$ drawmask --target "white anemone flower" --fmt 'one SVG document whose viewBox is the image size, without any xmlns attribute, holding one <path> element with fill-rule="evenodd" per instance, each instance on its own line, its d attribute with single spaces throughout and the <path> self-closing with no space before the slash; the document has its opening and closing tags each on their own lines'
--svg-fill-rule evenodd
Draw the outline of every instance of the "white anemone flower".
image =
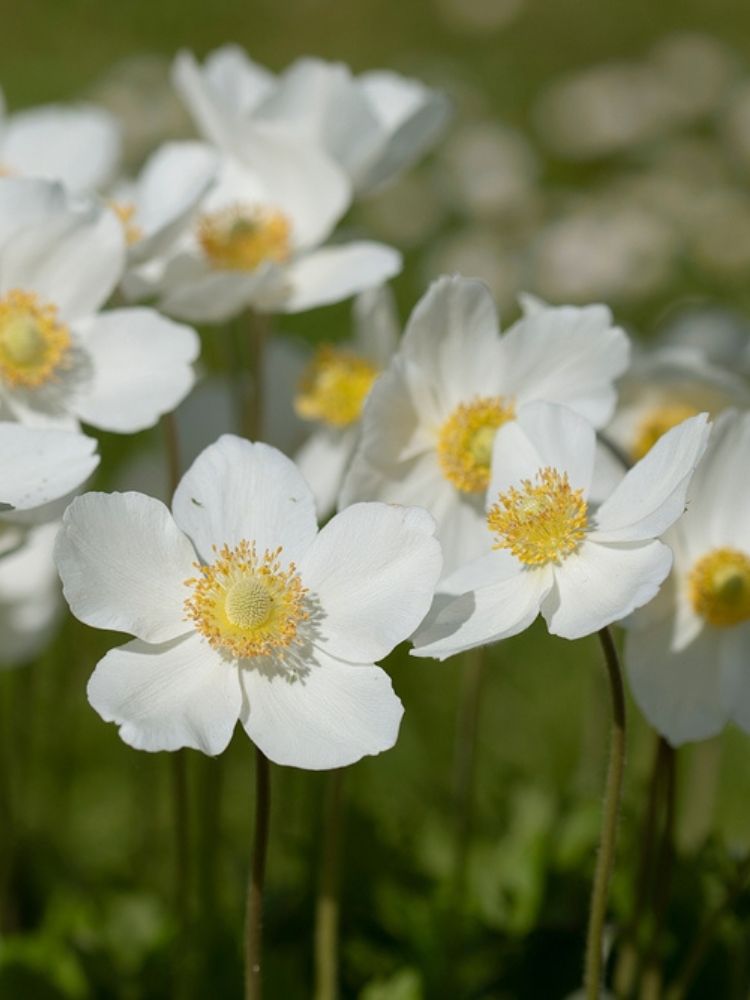
<svg viewBox="0 0 750 1000">
<path fill-rule="evenodd" d="M 2 92 L 0 92 L 0 175 L 42 178 L 62 182 L 71 193 L 84 194 L 100 191 L 113 179 L 119 162 L 121 149 L 121 130 L 114 116 L 102 108 L 91 105 L 44 105 L 7 116 Z"/>
<path fill-rule="evenodd" d="M 386 673 L 375 664 L 418 626 L 430 603 L 442 561 L 432 518 L 424 510 L 373 503 L 351 507 L 318 532 L 312 493 L 294 464 L 274 448 L 226 435 L 204 451 L 184 476 L 173 498 L 172 513 L 160 502 L 140 494 L 87 494 L 75 500 L 65 514 L 55 556 L 72 612 L 88 625 L 130 633 L 137 638 L 109 652 L 96 668 L 88 687 L 89 702 L 105 720 L 118 723 L 123 740 L 136 748 L 153 751 L 192 747 L 214 755 L 226 748 L 238 720 L 263 753 L 277 763 L 312 769 L 338 768 L 394 745 L 403 710 Z"/>
<path fill-rule="evenodd" d="M 0 426 L 0 507 L 3 521 L 13 520 L 20 514 L 38 513 L 54 502 L 69 495 L 87 479 L 99 463 L 95 440 L 77 432 L 27 427 L 17 423 L 1 421 Z"/>
<path fill-rule="evenodd" d="M 690 477 L 704 449 L 709 430 L 705 413 L 690 419 L 665 434 L 644 459 L 632 468 L 599 507 L 589 500 L 596 455 L 596 432 L 586 420 L 564 407 L 535 402 L 521 409 L 517 420 L 502 427 L 496 436 L 485 526 L 494 543 L 491 552 L 459 569 L 440 584 L 432 610 L 416 635 L 414 655 L 445 658 L 464 650 L 512 636 L 526 629 L 541 612 L 551 633 L 570 639 L 581 638 L 619 620 L 653 599 L 673 563 L 670 549 L 657 538 L 683 513 Z"/>
<path fill-rule="evenodd" d="M 386 70 L 373 71 L 354 76 L 346 65 L 307 57 L 295 61 L 278 78 L 248 58 L 240 47 L 229 45 L 211 52 L 202 67 L 189 52 L 178 53 L 172 74 L 176 86 L 203 137 L 221 146 L 236 128 L 248 121 L 269 122 L 319 145 L 344 169 L 358 192 L 367 192 L 388 183 L 434 145 L 450 118 L 450 105 L 445 95 L 417 81 Z"/>
<path fill-rule="evenodd" d="M 672 572 L 654 603 L 631 617 L 625 645 L 625 664 L 634 698 L 652 725 L 674 745 L 709 738 L 719 733 L 730 720 L 750 733 L 750 682 L 747 675 L 750 652 L 750 517 L 746 500 L 750 486 L 750 414 L 727 411 L 716 420 L 705 454 L 690 484 L 686 513 L 665 537 L 675 553 Z"/>
<path fill-rule="evenodd" d="M 391 291 L 386 285 L 361 294 L 355 301 L 353 311 L 354 336 L 350 342 L 320 345 L 299 379 L 294 405 L 298 416 L 317 425 L 294 459 L 314 492 L 319 517 L 325 518 L 334 511 L 346 470 L 358 442 L 360 421 L 366 399 L 378 375 L 388 364 L 397 346 L 399 333 L 398 320 Z"/>
<path fill-rule="evenodd" d="M 537 399 L 567 405 L 599 427 L 611 417 L 615 402 L 614 380 L 627 366 L 629 347 L 626 335 L 611 324 L 611 314 L 605 306 L 551 308 L 524 300 L 526 315 L 501 338 L 492 295 L 482 282 L 455 276 L 437 280 L 415 308 L 391 363 L 375 384 L 365 405 L 360 439 L 342 488 L 340 505 L 371 499 L 426 506 L 436 517 L 447 573 L 482 553 L 488 547 L 484 519 L 484 498 L 489 482 L 493 439 L 499 427 L 513 419 L 523 405 Z"/>
<path fill-rule="evenodd" d="M 35 658 L 44 648 L 52 637 L 62 609 L 59 580 L 53 557 L 53 551 L 58 528 L 57 522 L 30 529 L 21 545 L 0 558 L 0 632 L 2 639 L 0 650 L 0 669 L 21 665 Z"/>
<path fill-rule="evenodd" d="M 120 281 L 125 261 L 125 243 L 121 226 L 113 212 L 93 203 L 72 205 L 61 186 L 43 181 L 7 179 L 0 181 L 0 411 L 24 423 L 77 428 L 79 420 L 101 429 L 129 433 L 149 427 L 187 395 L 194 382 L 192 364 L 200 349 L 195 331 L 164 318 L 152 309 L 138 308 L 98 312 Z"/>
</svg>

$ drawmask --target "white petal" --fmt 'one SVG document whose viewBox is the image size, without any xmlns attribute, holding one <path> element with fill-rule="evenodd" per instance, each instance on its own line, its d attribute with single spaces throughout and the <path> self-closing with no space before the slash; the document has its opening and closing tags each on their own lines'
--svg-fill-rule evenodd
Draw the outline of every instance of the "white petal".
<svg viewBox="0 0 750 1000">
<path fill-rule="evenodd" d="M 324 428 L 313 433 L 295 455 L 294 459 L 315 497 L 317 514 L 320 520 L 327 518 L 334 511 L 346 470 L 357 442 L 357 427 L 341 430 L 333 428 Z"/>
<path fill-rule="evenodd" d="M 289 285 L 289 292 L 277 306 L 279 311 L 290 313 L 303 311 L 310 308 L 340 301 L 367 288 L 380 284 L 399 273 L 402 267 L 402 258 L 399 252 L 384 245 L 372 242 L 361 241 L 338 246 L 331 246 L 303 255 L 287 267 L 286 274 Z"/>
<path fill-rule="evenodd" d="M 191 114 L 199 132 L 206 139 L 220 148 L 225 149 L 231 145 L 234 129 L 239 123 L 239 109 L 223 99 L 223 94 L 215 92 L 192 53 L 183 50 L 177 54 L 172 67 L 172 81 L 176 90 Z"/>
<path fill-rule="evenodd" d="M 0 507 L 11 507 L 20 510 L 35 508 L 66 495 L 79 486 L 93 471 L 99 463 L 99 456 L 95 453 L 97 441 L 80 433 L 32 428 L 0 421 Z"/>
<path fill-rule="evenodd" d="M 321 531 L 299 564 L 301 578 L 322 612 L 320 644 L 333 656 L 349 661 L 364 663 L 381 659 L 412 633 L 427 612 L 442 565 L 440 547 L 435 537 L 435 521 L 424 509 L 374 503 L 362 503 L 351 506 L 333 518 Z"/>
<path fill-rule="evenodd" d="M 605 306 L 589 306 L 582 309 L 571 307 L 536 309 L 520 321 L 503 337 L 503 381 L 507 386 L 506 391 L 515 395 L 519 403 L 540 400 L 566 405 L 588 419 L 597 427 L 603 426 L 611 416 L 617 398 L 612 381 L 626 370 L 629 358 L 629 342 L 623 331 L 611 325 L 611 314 Z"/>
<path fill-rule="evenodd" d="M 161 295 L 158 305 L 161 310 L 176 318 L 198 323 L 222 323 L 232 319 L 253 304 L 259 304 L 266 299 L 273 302 L 284 293 L 284 269 L 274 266 L 261 266 L 250 272 L 209 270 L 202 262 L 187 256 L 175 259 L 165 272 L 161 284 Z"/>
<path fill-rule="evenodd" d="M 354 345 L 357 352 L 370 359 L 380 368 L 386 368 L 398 344 L 400 326 L 393 292 L 388 284 L 369 289 L 357 296 L 353 304 L 354 336 Z"/>
<path fill-rule="evenodd" d="M 240 114 L 246 114 L 252 111 L 263 97 L 275 86 L 276 80 L 275 76 L 263 67 L 249 58 L 242 48 L 237 45 L 227 44 L 214 50 L 207 55 L 203 69 L 204 80 L 223 105 Z"/>
<path fill-rule="evenodd" d="M 0 247 L 14 233 L 25 227 L 36 223 L 64 210 L 66 199 L 62 186 L 48 181 L 0 176 Z M 0 147 L 0 160 L 3 155 Z"/>
<path fill-rule="evenodd" d="M 72 192 L 81 193 L 98 190 L 113 177 L 120 154 L 121 140 L 120 129 L 115 117 L 103 109 L 88 105 L 70 106 L 50 105 L 11 115 L 8 122 L 3 140 L 2 156 L 4 164 L 12 170 L 21 174 L 62 181 Z"/>
<path fill-rule="evenodd" d="M 91 367 L 90 379 L 82 386 L 72 406 L 80 419 L 102 429 L 124 433 L 132 433 L 152 426 L 162 414 L 169 412 L 188 394 L 195 381 L 192 363 L 198 355 L 201 344 L 194 330 L 165 318 L 152 309 L 135 308 L 109 311 L 78 325 L 77 330 L 85 339 L 85 348 Z"/>
<path fill-rule="evenodd" d="M 59 213 L 18 233 L 5 244 L 0 255 L 0 285 L 2 291 L 17 288 L 36 292 L 43 301 L 56 305 L 62 319 L 67 321 L 88 316 L 96 312 L 110 296 L 121 276 L 125 262 L 125 245 L 122 227 L 113 212 L 93 205 Z"/>
<path fill-rule="evenodd" d="M 554 568 L 555 586 L 543 603 L 541 610 L 551 633 L 570 639 L 581 638 L 623 618 L 652 599 L 669 572 L 672 562 L 672 550 L 658 542 L 606 545 L 584 540 L 579 549 Z"/>
<path fill-rule="evenodd" d="M 627 674 L 634 699 L 650 723 L 675 746 L 691 741 L 709 738 L 722 730 L 728 718 L 728 712 L 721 702 L 721 670 L 717 661 L 721 640 L 715 631 L 706 631 L 679 653 L 670 649 L 672 622 L 665 620 L 648 628 L 627 631 L 624 651 Z"/>
<path fill-rule="evenodd" d="M 750 623 L 746 622 L 738 626 L 716 630 L 712 630 L 719 656 L 721 675 L 721 694 L 722 704 L 728 717 L 746 732 L 750 732 L 750 680 L 748 668 L 748 662 L 750 651 Z M 716 669 L 716 660 L 709 663 L 709 669 Z"/>
<path fill-rule="evenodd" d="M 0 633 L 3 637 L 0 652 L 0 669 L 29 661 L 39 654 L 49 642 L 63 606 L 59 582 L 52 555 L 58 524 L 48 524 L 30 531 L 19 549 L 0 558 Z"/>
<path fill-rule="evenodd" d="M 552 575 L 547 568 L 525 570 L 507 561 L 500 553 L 492 553 L 461 569 L 460 581 L 468 590 L 460 595 L 438 593 L 426 619 L 415 635 L 412 655 L 434 657 L 442 660 L 467 649 L 489 644 L 520 633 L 532 623 L 539 613 L 541 604 L 552 585 Z M 444 585 L 453 591 L 454 585 L 450 576 Z M 468 589 L 473 577 L 476 587 Z"/>
<path fill-rule="evenodd" d="M 403 711 L 401 703 L 394 693 L 388 675 L 376 665 L 353 665 L 336 660 L 318 650 L 305 671 L 290 676 L 281 671 L 243 670 L 241 677 L 247 699 L 242 722 L 249 736 L 270 760 L 280 764 L 315 770 L 341 767 L 391 748 L 395 744 Z"/>
<path fill-rule="evenodd" d="M 236 546 L 241 540 L 254 541 L 259 554 L 283 546 L 283 560 L 298 562 L 315 537 L 317 530 L 313 495 L 294 463 L 280 452 L 262 443 L 253 443 L 231 435 L 223 435 L 217 442 L 203 451 L 183 477 L 174 496 L 173 509 L 176 522 L 192 538 L 201 557 L 209 563 L 215 558 L 211 546 Z"/>
<path fill-rule="evenodd" d="M 89 702 L 104 720 L 118 723 L 121 738 L 132 747 L 148 751 L 171 750 L 189 746 L 212 756 L 221 753 L 228 744 L 241 710 L 242 694 L 236 664 L 226 661 L 203 640 L 192 634 L 168 643 L 152 645 L 135 640 L 112 650 L 99 662 L 89 682 L 87 690 Z"/>
<path fill-rule="evenodd" d="M 691 476 L 705 448 L 709 433 L 706 414 L 702 414 L 685 421 L 662 436 L 644 457 L 625 476 L 620 484 L 599 509 L 595 517 L 596 531 L 592 536 L 606 542 L 623 541 L 635 541 L 659 536 L 683 513 Z"/>
<path fill-rule="evenodd" d="M 64 592 L 72 611 L 78 619 L 94 627 L 130 633 L 147 642 L 162 642 L 191 631 L 191 626 L 185 620 L 184 600 L 190 595 L 184 581 L 194 576 L 195 553 L 191 544 L 175 524 L 167 508 L 159 501 L 138 493 L 88 493 L 75 499 L 65 513 L 54 556 L 64 585 Z"/>
</svg>

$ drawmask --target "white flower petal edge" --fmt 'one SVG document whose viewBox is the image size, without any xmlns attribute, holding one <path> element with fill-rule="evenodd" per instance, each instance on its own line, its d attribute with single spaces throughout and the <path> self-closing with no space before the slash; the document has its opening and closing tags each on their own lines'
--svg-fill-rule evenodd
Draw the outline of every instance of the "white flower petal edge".
<svg viewBox="0 0 750 1000">
<path fill-rule="evenodd" d="M 108 652 L 96 667 L 87 688 L 89 702 L 105 721 L 117 723 L 122 740 L 134 748 L 149 751 L 174 750 L 187 746 L 213 756 L 220 753 L 227 747 L 241 710 L 242 696 L 237 666 L 225 660 L 197 636 L 190 635 L 156 646 L 134 640 Z"/>
<path fill-rule="evenodd" d="M 424 509 L 374 503 L 358 503 L 341 512 L 323 528 L 300 562 L 299 571 L 304 582 L 319 602 L 322 615 L 319 638 L 315 642 L 333 656 L 352 662 L 371 662 L 386 656 L 392 648 L 411 634 L 427 613 L 442 566 L 440 545 L 435 538 L 436 522 Z M 405 578 L 411 581 L 407 591 L 402 584 Z"/>
<path fill-rule="evenodd" d="M 314 499 L 306 482 L 293 462 L 275 449 L 261 443 L 253 443 L 231 435 L 224 435 L 199 456 L 183 477 L 174 495 L 173 511 L 176 522 L 193 541 L 201 557 L 210 563 L 215 558 L 212 546 L 235 546 L 242 540 L 254 540 L 260 556 L 266 549 L 274 550 L 283 542 L 284 560 L 298 562 L 317 534 Z"/>
<path fill-rule="evenodd" d="M 27 427 L 12 422 L 0 422 L 0 509 L 31 510 L 65 496 L 78 487 L 92 473 L 99 463 L 99 457 L 96 453 L 97 441 L 80 433 Z"/>
<path fill-rule="evenodd" d="M 253 669 L 242 673 L 241 679 L 246 695 L 241 721 L 249 736 L 269 759 L 277 763 L 317 770 L 346 766 L 360 759 L 389 749 L 395 744 L 404 708 L 393 691 L 390 679 L 384 670 L 374 665 L 344 663 L 316 649 L 314 662 L 302 676 Z"/>
<path fill-rule="evenodd" d="M 286 268 L 289 291 L 280 301 L 275 295 L 272 306 L 283 312 L 292 313 L 339 301 L 373 286 L 378 285 L 398 274 L 402 267 L 402 258 L 399 252 L 387 246 L 373 242 L 363 241 L 338 246 L 327 247 L 305 254 Z"/>
<path fill-rule="evenodd" d="M 188 591 L 184 582 L 194 575 L 195 553 L 191 544 L 175 524 L 168 510 L 161 502 L 137 493 L 112 494 L 89 493 L 75 499 L 65 513 L 55 549 L 55 558 L 63 584 L 64 594 L 74 615 L 82 621 L 95 627 L 130 633 L 147 642 L 162 642 L 189 632 L 192 626 L 186 622 L 183 607 Z"/>
</svg>

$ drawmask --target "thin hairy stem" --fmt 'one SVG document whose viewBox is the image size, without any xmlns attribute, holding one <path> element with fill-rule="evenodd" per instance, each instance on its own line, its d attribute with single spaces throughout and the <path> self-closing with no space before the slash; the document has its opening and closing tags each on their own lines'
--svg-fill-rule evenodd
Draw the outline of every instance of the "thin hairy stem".
<svg viewBox="0 0 750 1000">
<path fill-rule="evenodd" d="M 261 750 L 256 747 L 256 773 L 255 826 L 250 874 L 248 885 L 246 910 L 245 957 L 245 1000 L 262 1000 L 262 971 L 261 967 L 263 924 L 263 891 L 265 876 L 271 804 L 270 777 L 270 763 Z"/>
<path fill-rule="evenodd" d="M 323 853 L 315 915 L 315 1000 L 337 1000 L 339 993 L 339 901 L 340 849 L 342 826 L 342 789 L 344 777 L 344 769 L 336 769 L 327 774 L 327 782 L 323 829 Z"/>
</svg>

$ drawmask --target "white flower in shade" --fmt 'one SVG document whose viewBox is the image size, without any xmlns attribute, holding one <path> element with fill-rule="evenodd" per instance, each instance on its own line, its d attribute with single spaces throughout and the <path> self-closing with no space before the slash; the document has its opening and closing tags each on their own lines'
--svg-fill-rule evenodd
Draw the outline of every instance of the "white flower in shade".
<svg viewBox="0 0 750 1000">
<path fill-rule="evenodd" d="M 204 451 L 183 478 L 173 498 L 172 514 L 158 501 L 139 494 L 88 494 L 75 500 L 65 514 L 55 556 L 72 612 L 89 625 L 131 633 L 136 639 L 109 652 L 95 669 L 88 688 L 89 701 L 104 719 L 118 723 L 123 740 L 142 750 L 173 750 L 186 745 L 216 755 L 227 746 L 238 719 L 257 746 L 274 762 L 312 769 L 339 767 L 394 745 L 403 709 L 386 675 L 375 663 L 415 629 L 429 606 L 442 561 L 432 518 L 423 510 L 372 503 L 349 508 L 318 533 L 313 496 L 295 465 L 275 449 L 227 435 Z"/>
<path fill-rule="evenodd" d="M 59 580 L 53 557 L 53 550 L 59 524 L 53 523 L 31 529 L 20 546 L 0 558 L 0 632 L 2 639 L 0 650 L 0 669 L 20 665 L 32 659 L 42 651 L 52 636 L 62 608 Z"/>
<path fill-rule="evenodd" d="M 247 124 L 233 134 L 231 151 L 225 150 L 216 183 L 203 200 L 193 225 L 159 256 L 137 272 L 141 292 L 157 296 L 161 309 L 173 316 L 199 322 L 217 323 L 230 319 L 248 307 L 267 313 L 300 311 L 343 299 L 387 280 L 401 269 L 400 253 L 377 242 L 359 241 L 321 247 L 350 204 L 351 190 L 344 173 L 314 145 L 283 134 L 268 124 Z"/>
<path fill-rule="evenodd" d="M 742 378 L 711 363 L 703 352 L 694 347 L 673 345 L 636 354 L 632 366 L 619 384 L 619 398 L 616 412 L 605 433 L 630 460 L 637 460 L 644 456 L 663 433 L 687 418 L 701 412 L 708 412 L 713 418 L 729 406 L 750 406 L 750 390 Z"/>
<path fill-rule="evenodd" d="M 597 437 L 591 424 L 565 407 L 535 402 L 520 410 L 517 421 L 508 423 L 499 430 L 494 447 L 492 480 L 487 496 L 486 529 L 494 544 L 491 552 L 456 571 L 440 584 L 433 608 L 415 637 L 415 655 L 445 658 L 460 651 L 510 637 L 526 629 L 541 612 L 551 633 L 570 639 L 580 638 L 619 620 L 654 598 L 673 561 L 669 548 L 656 539 L 682 514 L 690 477 L 704 449 L 708 431 L 706 415 L 694 417 L 665 434 L 644 459 L 635 465 L 599 507 L 590 502 L 589 492 L 594 470 Z"/>
<path fill-rule="evenodd" d="M 76 427 L 78 420 L 109 431 L 133 432 L 152 425 L 162 413 L 168 412 L 189 392 L 194 380 L 192 365 L 200 349 L 196 332 L 164 318 L 152 309 L 119 309 L 99 313 L 119 281 L 124 267 L 125 245 L 121 226 L 113 212 L 93 204 L 71 205 L 60 186 L 42 181 L 0 180 L 0 411 L 24 423 Z"/>
<path fill-rule="evenodd" d="M 399 333 L 398 320 L 391 291 L 386 285 L 361 294 L 355 301 L 353 313 L 354 335 L 352 341 L 334 345 L 325 343 L 319 347 L 300 378 L 294 403 L 298 416 L 319 425 L 295 456 L 295 460 L 315 494 L 319 517 L 327 517 L 334 510 L 344 476 L 358 440 L 360 419 L 365 402 L 375 380 L 388 363 L 397 345 Z"/>
<path fill-rule="evenodd" d="M 625 647 L 625 663 L 634 698 L 652 725 L 674 745 L 712 737 L 731 721 L 750 732 L 750 681 L 747 674 L 750 651 L 750 517 L 746 498 L 750 487 L 750 414 L 727 411 L 716 420 L 705 454 L 690 484 L 686 513 L 665 537 L 675 553 L 672 572 L 654 603 L 630 618 Z"/>
<path fill-rule="evenodd" d="M 60 181 L 72 192 L 79 194 L 101 190 L 114 176 L 120 156 L 121 142 L 120 128 L 115 118 L 105 110 L 92 105 L 53 105 L 41 106 L 7 116 L 2 93 L 0 91 L 0 174 L 41 178 Z"/>
<path fill-rule="evenodd" d="M 386 70 L 368 72 L 355 77 L 346 65 L 310 58 L 298 59 L 278 78 L 254 62 L 238 46 L 225 46 L 210 53 L 202 67 L 189 52 L 181 52 L 175 60 L 173 76 L 178 90 L 202 135 L 222 147 L 244 121 L 268 122 L 320 145 L 346 172 L 357 191 L 369 191 L 391 180 L 433 146 L 447 124 L 451 110 L 446 96 L 417 81 Z"/>
<path fill-rule="evenodd" d="M 525 403 L 540 399 L 569 406 L 599 427 L 610 418 L 615 402 L 614 380 L 627 366 L 629 348 L 625 333 L 611 325 L 610 311 L 603 306 L 551 308 L 523 301 L 528 314 L 501 338 L 493 299 L 485 285 L 476 280 L 454 277 L 438 279 L 415 308 L 393 361 L 374 386 L 364 410 L 360 440 L 342 488 L 341 505 L 368 499 L 423 505 L 435 515 L 448 573 L 488 549 L 484 517 L 484 499 L 489 482 L 493 439 L 498 428 L 513 419 Z"/>
</svg>

